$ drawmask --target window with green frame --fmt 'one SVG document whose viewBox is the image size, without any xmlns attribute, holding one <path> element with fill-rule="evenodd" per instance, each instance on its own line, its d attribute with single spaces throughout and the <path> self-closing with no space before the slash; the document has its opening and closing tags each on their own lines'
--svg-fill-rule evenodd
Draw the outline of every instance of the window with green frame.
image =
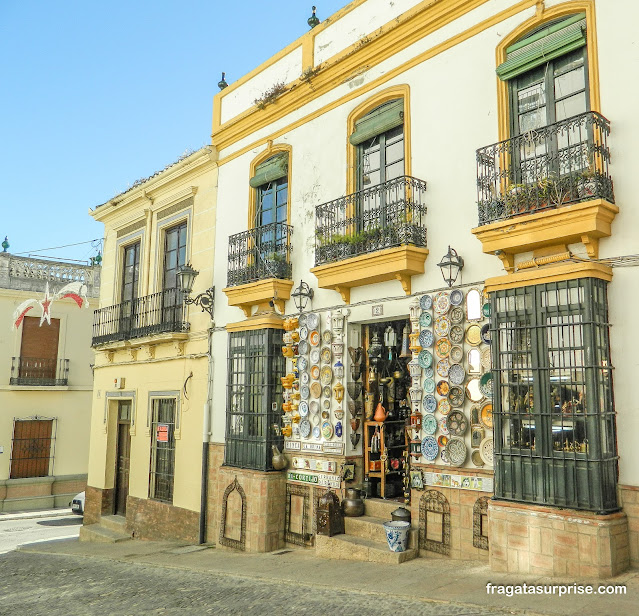
<svg viewBox="0 0 639 616">
<path fill-rule="evenodd" d="M 493 292 L 492 305 L 495 450 L 495 496 L 502 499 L 587 510 L 604 513 L 618 510 L 616 491 L 617 461 L 614 405 L 610 356 L 606 282 L 598 279 L 584 278 Z"/>
</svg>

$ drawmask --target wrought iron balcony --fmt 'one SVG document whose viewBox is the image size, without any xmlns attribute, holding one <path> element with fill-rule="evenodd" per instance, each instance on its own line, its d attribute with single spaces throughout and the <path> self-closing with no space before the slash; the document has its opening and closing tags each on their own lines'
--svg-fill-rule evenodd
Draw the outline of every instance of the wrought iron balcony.
<svg viewBox="0 0 639 616">
<path fill-rule="evenodd" d="M 608 171 L 610 155 L 607 139 L 610 131 L 610 122 L 597 112 L 587 112 L 523 134 L 477 150 L 477 177 L 479 226 L 523 214 L 528 214 L 582 201 L 602 199 L 614 204 L 613 183 Z"/>
<path fill-rule="evenodd" d="M 92 346 L 118 341 L 128 340 L 168 332 L 183 332 L 189 330 L 189 323 L 184 321 L 185 311 L 182 294 L 177 288 L 170 288 L 157 293 L 96 310 L 94 314 Z"/>
<path fill-rule="evenodd" d="M 229 237 L 227 285 L 230 287 L 272 278 L 283 279 L 291 279 L 292 271 L 290 256 L 292 248 L 291 239 L 293 232 L 293 227 L 283 223 L 273 223 L 247 230 Z"/>
<path fill-rule="evenodd" d="M 316 243 L 315 266 L 336 262 L 352 257 L 403 245 L 426 246 L 426 229 L 425 222 L 427 209 L 425 203 L 426 182 L 409 176 L 402 176 L 383 183 L 334 200 L 316 207 Z"/>
<path fill-rule="evenodd" d="M 68 383 L 69 359 L 52 359 L 21 357 L 12 357 L 10 385 L 37 386 L 66 386 Z"/>
</svg>

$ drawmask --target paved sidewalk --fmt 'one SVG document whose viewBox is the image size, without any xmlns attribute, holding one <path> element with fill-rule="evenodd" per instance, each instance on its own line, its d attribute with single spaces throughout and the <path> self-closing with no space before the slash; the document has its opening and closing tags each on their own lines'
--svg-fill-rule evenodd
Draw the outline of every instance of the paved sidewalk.
<svg viewBox="0 0 639 616">
<path fill-rule="evenodd" d="M 58 509 L 46 510 L 40 510 L 10 513 L 4 513 L 0 512 L 0 521 L 26 519 L 30 519 L 63 516 L 67 516 L 72 514 L 72 510 L 69 508 L 56 508 Z"/>
<path fill-rule="evenodd" d="M 19 551 L 27 553 L 69 555 L 81 558 L 91 558 L 210 573 L 218 575 L 251 579 L 288 586 L 324 588 L 332 592 L 340 590 L 361 592 L 382 597 L 392 596 L 451 604 L 483 607 L 516 614 L 619 616 L 639 614 L 639 570 L 632 570 L 605 582 L 592 582 L 596 587 L 603 583 L 627 585 L 627 595 L 581 595 L 549 596 L 521 595 L 510 597 L 486 592 L 486 584 L 573 584 L 575 580 L 492 573 L 487 565 L 439 558 L 421 558 L 396 566 L 365 562 L 326 560 L 316 558 L 313 550 L 296 549 L 279 551 L 268 554 L 248 554 L 207 547 L 164 542 L 130 541 L 113 544 L 100 544 L 66 540 L 22 546 Z"/>
</svg>

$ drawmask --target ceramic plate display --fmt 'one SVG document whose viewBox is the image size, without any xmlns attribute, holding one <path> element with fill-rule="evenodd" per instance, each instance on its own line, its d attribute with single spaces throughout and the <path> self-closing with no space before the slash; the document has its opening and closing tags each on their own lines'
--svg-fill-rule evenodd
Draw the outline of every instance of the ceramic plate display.
<svg viewBox="0 0 639 616">
<path fill-rule="evenodd" d="M 326 346 L 321 349 L 320 354 L 321 361 L 325 363 L 330 363 L 331 361 L 331 348 Z"/>
<path fill-rule="evenodd" d="M 480 445 L 479 450 L 482 461 L 487 465 L 492 466 L 493 464 L 493 448 L 494 446 L 492 438 L 488 437 L 482 441 Z"/>
<path fill-rule="evenodd" d="M 465 370 L 461 364 L 452 364 L 449 370 L 448 377 L 451 383 L 455 385 L 459 385 L 463 384 L 466 375 Z"/>
<path fill-rule="evenodd" d="M 433 379 L 429 378 L 424 381 L 423 386 L 424 392 L 432 394 L 435 390 L 435 383 Z"/>
<path fill-rule="evenodd" d="M 306 323 L 310 329 L 317 329 L 319 325 L 320 319 L 319 320 L 319 315 L 315 313 L 309 313 L 307 316 L 307 323 Z"/>
<path fill-rule="evenodd" d="M 311 345 L 315 347 L 319 345 L 320 341 L 320 335 L 318 330 L 313 330 L 309 332 L 308 340 Z"/>
<path fill-rule="evenodd" d="M 419 338 L 419 342 L 422 347 L 432 347 L 434 340 L 433 332 L 429 329 L 425 329 L 420 332 Z"/>
<path fill-rule="evenodd" d="M 432 307 L 433 301 L 431 296 L 429 295 L 423 295 L 420 299 L 420 307 L 424 310 L 428 310 Z"/>
<path fill-rule="evenodd" d="M 450 300 L 448 292 L 442 291 L 437 293 L 433 301 L 434 309 L 436 313 L 441 314 L 448 312 L 450 305 Z"/>
<path fill-rule="evenodd" d="M 484 397 L 481 391 L 480 387 L 479 378 L 471 378 L 467 383 L 465 387 L 466 391 L 466 397 L 470 399 L 473 402 L 477 402 L 481 401 Z"/>
<path fill-rule="evenodd" d="M 468 421 L 462 412 L 458 410 L 453 410 L 455 411 L 450 412 L 447 418 L 447 426 L 450 434 L 454 436 L 463 436 L 465 433 L 468 425 Z"/>
<path fill-rule="evenodd" d="M 491 339 L 490 328 L 489 324 L 485 324 L 481 329 L 481 338 L 482 342 L 489 345 L 491 343 Z"/>
<path fill-rule="evenodd" d="M 434 416 L 428 413 L 423 419 L 422 428 L 425 434 L 430 435 L 434 435 L 437 429 L 438 423 Z"/>
<path fill-rule="evenodd" d="M 457 345 L 453 345 L 451 349 L 449 356 L 451 362 L 456 363 L 461 363 L 463 356 L 463 352 L 462 347 Z"/>
<path fill-rule="evenodd" d="M 478 450 L 474 450 L 471 455 L 471 459 L 473 464 L 478 467 L 483 467 L 484 463 L 481 457 L 480 451 Z"/>
<path fill-rule="evenodd" d="M 472 346 L 476 346 L 480 344 L 481 340 L 481 329 L 479 325 L 473 324 L 468 327 L 466 331 L 465 338 L 466 342 Z"/>
<path fill-rule="evenodd" d="M 309 413 L 309 405 L 307 401 L 301 401 L 298 408 L 300 414 L 302 417 L 306 417 Z"/>
<path fill-rule="evenodd" d="M 449 460 L 447 451 L 445 448 L 441 450 L 440 454 L 442 463 L 449 464 Z"/>
<path fill-rule="evenodd" d="M 315 439 L 319 440 L 321 437 L 321 431 L 319 426 L 315 426 L 313 429 L 312 434 Z"/>
<path fill-rule="evenodd" d="M 440 338 L 445 336 L 449 333 L 450 329 L 450 321 L 447 315 L 441 315 L 435 319 L 434 330 L 436 335 Z"/>
<path fill-rule="evenodd" d="M 320 376 L 320 380 L 323 385 L 328 385 L 332 382 L 333 376 L 332 370 L 330 366 L 324 366 L 321 370 Z"/>
<path fill-rule="evenodd" d="M 451 387 L 448 394 L 448 398 L 452 406 L 457 407 L 461 406 L 464 401 L 464 390 L 459 386 L 456 385 Z"/>
<path fill-rule="evenodd" d="M 300 381 L 302 385 L 308 385 L 310 381 L 310 376 L 308 372 L 304 371 L 305 372 L 300 372 Z"/>
<path fill-rule="evenodd" d="M 421 350 L 418 356 L 418 361 L 420 366 L 424 369 L 429 368 L 432 364 L 433 358 L 430 352 L 426 350 Z"/>
<path fill-rule="evenodd" d="M 310 360 L 312 364 L 319 364 L 320 362 L 320 350 L 317 348 L 313 348 L 310 353 Z"/>
<path fill-rule="evenodd" d="M 435 346 L 435 350 L 437 354 L 440 358 L 444 358 L 448 357 L 452 346 L 448 338 L 444 337 L 438 340 Z"/>
<path fill-rule="evenodd" d="M 492 372 L 487 372 L 481 376 L 480 381 L 480 390 L 485 397 L 492 398 Z"/>
<path fill-rule="evenodd" d="M 455 289 L 450 292 L 449 298 L 451 306 L 461 306 L 464 297 L 463 292 L 459 289 Z"/>
<path fill-rule="evenodd" d="M 322 430 L 321 428 L 322 435 L 325 439 L 330 440 L 333 436 L 334 430 L 332 425 L 329 421 L 325 421 L 322 425 Z"/>
<path fill-rule="evenodd" d="M 444 418 L 440 419 L 439 422 L 439 428 L 442 433 L 446 435 L 448 435 L 449 434 L 447 424 L 447 420 L 445 416 Z"/>
<path fill-rule="evenodd" d="M 307 324 L 308 315 L 304 313 L 305 314 L 300 314 L 299 318 L 298 319 L 298 326 L 301 327 L 305 327 Z"/>
<path fill-rule="evenodd" d="M 437 393 L 441 396 L 447 396 L 450 389 L 450 387 L 449 383 L 445 380 L 440 380 L 437 384 L 436 389 Z"/>
<path fill-rule="evenodd" d="M 447 445 L 448 441 L 448 436 L 441 434 L 438 438 L 437 440 L 438 444 L 442 449 Z"/>
<path fill-rule="evenodd" d="M 320 408 L 319 404 L 316 400 L 312 400 L 309 404 L 309 409 L 312 415 L 317 415 L 319 412 Z"/>
<path fill-rule="evenodd" d="M 302 438 L 307 438 L 310 436 L 312 427 L 310 421 L 304 417 L 300 422 L 299 427 L 300 434 Z"/>
<path fill-rule="evenodd" d="M 330 401 L 331 393 L 331 389 L 330 385 L 324 385 L 322 389 L 322 395 Z"/>
<path fill-rule="evenodd" d="M 464 441 L 460 438 L 451 438 L 446 446 L 446 450 L 451 465 L 456 466 L 460 466 L 464 464 L 467 456 L 467 449 Z"/>
<path fill-rule="evenodd" d="M 308 328 L 305 326 L 301 327 L 300 326 L 299 333 L 300 340 L 306 340 L 308 336 Z"/>
<path fill-rule="evenodd" d="M 324 420 L 328 420 L 330 416 L 330 414 L 328 410 L 323 410 L 321 413 L 321 418 Z"/>
<path fill-rule="evenodd" d="M 301 340 L 298 345 L 298 351 L 299 355 L 306 355 L 309 351 L 309 343 L 305 340 Z"/>
<path fill-rule="evenodd" d="M 460 344 L 464 338 L 464 331 L 462 325 L 455 325 L 451 327 L 449 337 L 452 343 L 456 345 Z"/>
<path fill-rule="evenodd" d="M 330 344 L 332 341 L 332 332 L 329 330 L 325 330 L 322 335 L 322 339 L 325 344 Z"/>
<path fill-rule="evenodd" d="M 484 317 L 489 318 L 491 315 L 491 303 L 487 302 L 483 304 L 482 309 L 482 313 Z"/>
<path fill-rule="evenodd" d="M 318 365 L 313 365 L 310 370 L 310 374 L 312 379 L 317 380 L 320 378 L 320 369 Z"/>
<path fill-rule="evenodd" d="M 304 357 L 299 357 L 298 359 L 297 366 L 299 370 L 304 371 L 308 366 L 308 360 Z"/>
<path fill-rule="evenodd" d="M 310 387 L 310 392 L 313 398 L 319 398 L 321 394 L 322 388 L 320 383 L 318 382 L 313 382 L 311 386 Z"/>
<path fill-rule="evenodd" d="M 440 377 L 445 378 L 448 376 L 450 366 L 450 362 L 448 358 L 444 358 L 437 362 L 436 371 Z"/>
<path fill-rule="evenodd" d="M 451 410 L 451 406 L 449 401 L 447 398 L 443 398 L 439 400 L 438 405 L 438 411 L 443 415 L 448 415 L 448 414 Z"/>
<path fill-rule="evenodd" d="M 310 396 L 310 390 L 308 386 L 307 385 L 303 385 L 300 389 L 300 396 L 302 400 L 307 400 Z"/>
<path fill-rule="evenodd" d="M 322 405 L 325 410 L 330 410 L 331 405 L 331 401 L 329 398 L 325 398 L 322 402 Z"/>
<path fill-rule="evenodd" d="M 423 370 L 423 375 L 425 379 L 432 379 L 434 376 L 434 369 L 431 367 L 430 367 Z"/>
<path fill-rule="evenodd" d="M 426 460 L 433 461 L 437 456 L 439 452 L 439 448 L 437 442 L 433 436 L 427 436 L 422 440 L 421 447 L 421 451 L 423 456 Z"/>
<path fill-rule="evenodd" d="M 460 306 L 455 306 L 450 312 L 450 319 L 452 324 L 459 324 L 463 322 L 464 318 L 464 309 Z"/>
<path fill-rule="evenodd" d="M 431 312 L 423 311 L 420 316 L 419 323 L 420 327 L 429 327 L 432 323 L 432 315 L 429 313 Z"/>
<path fill-rule="evenodd" d="M 479 419 L 480 423 L 484 428 L 492 430 L 493 426 L 493 407 L 492 403 L 487 403 L 480 409 Z"/>
<path fill-rule="evenodd" d="M 437 407 L 437 399 L 431 394 L 429 394 L 424 397 L 423 402 L 424 411 L 428 413 L 434 413 Z"/>
<path fill-rule="evenodd" d="M 491 369 L 491 348 L 484 348 L 481 353 L 481 365 L 484 371 L 487 371 Z"/>
</svg>

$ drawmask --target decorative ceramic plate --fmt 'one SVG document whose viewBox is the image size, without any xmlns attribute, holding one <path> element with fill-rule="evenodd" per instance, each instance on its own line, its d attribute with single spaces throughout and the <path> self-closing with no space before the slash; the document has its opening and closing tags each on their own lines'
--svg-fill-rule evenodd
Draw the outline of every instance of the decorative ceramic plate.
<svg viewBox="0 0 639 616">
<path fill-rule="evenodd" d="M 466 431 L 468 425 L 468 421 L 462 412 L 458 410 L 455 410 L 450 412 L 447 418 L 447 426 L 450 434 L 454 436 L 463 436 Z"/>
<path fill-rule="evenodd" d="M 492 403 L 488 402 L 482 407 L 480 411 L 479 418 L 480 423 L 484 428 L 492 430 L 493 428 L 493 407 Z"/>
<path fill-rule="evenodd" d="M 308 400 L 309 396 L 310 396 L 310 390 L 308 386 L 307 385 L 303 385 L 300 389 L 300 396 L 302 400 Z"/>
<path fill-rule="evenodd" d="M 438 340 L 435 346 L 435 351 L 440 358 L 444 358 L 448 357 L 452 346 L 449 339 L 445 337 Z"/>
<path fill-rule="evenodd" d="M 448 454 L 446 449 L 445 448 L 441 450 L 440 455 L 442 463 L 447 464 L 449 464 L 449 459 Z"/>
<path fill-rule="evenodd" d="M 307 438 L 310 436 L 312 428 L 311 424 L 309 420 L 304 417 L 300 422 L 299 426 L 300 434 L 302 438 Z"/>
<path fill-rule="evenodd" d="M 429 394 L 424 397 L 423 402 L 424 411 L 428 413 L 433 413 L 437 408 L 437 399 L 431 394 Z"/>
<path fill-rule="evenodd" d="M 420 366 L 424 369 L 428 368 L 432 365 L 433 359 L 432 354 L 426 350 L 421 350 L 418 356 L 418 361 Z"/>
<path fill-rule="evenodd" d="M 444 358 L 437 362 L 436 371 L 439 376 L 445 379 L 448 375 L 450 367 L 450 362 L 448 358 Z"/>
<path fill-rule="evenodd" d="M 438 444 L 442 449 L 447 445 L 448 441 L 448 436 L 441 434 L 438 438 L 437 440 Z"/>
<path fill-rule="evenodd" d="M 308 340 L 311 345 L 315 347 L 319 345 L 321 338 L 318 330 L 313 330 L 309 332 Z"/>
<path fill-rule="evenodd" d="M 431 367 L 427 368 L 423 370 L 423 375 L 425 379 L 432 379 L 434 376 L 434 370 L 431 365 Z"/>
<path fill-rule="evenodd" d="M 297 362 L 297 366 L 299 370 L 304 371 L 308 366 L 308 360 L 304 357 L 299 357 Z"/>
<path fill-rule="evenodd" d="M 332 341 L 332 332 L 329 330 L 325 330 L 322 335 L 322 339 L 325 344 L 329 344 L 330 345 Z"/>
<path fill-rule="evenodd" d="M 331 401 L 330 398 L 326 398 L 322 401 L 322 405 L 325 410 L 330 410 L 331 405 Z"/>
<path fill-rule="evenodd" d="M 320 362 L 320 352 L 319 348 L 313 348 L 310 353 L 310 360 L 312 364 L 319 364 Z"/>
<path fill-rule="evenodd" d="M 427 414 L 429 415 L 424 416 L 422 426 L 424 433 L 428 435 L 432 435 L 436 433 L 438 422 L 432 414 Z"/>
<path fill-rule="evenodd" d="M 463 384 L 466 375 L 465 370 L 461 364 L 456 363 L 451 365 L 449 370 L 448 377 L 451 383 L 455 385 L 459 385 Z"/>
<path fill-rule="evenodd" d="M 483 343 L 490 345 L 491 341 L 490 325 L 489 324 L 485 324 L 481 329 L 481 339 Z"/>
<path fill-rule="evenodd" d="M 320 369 L 318 365 L 313 365 L 310 370 L 310 374 L 312 379 L 317 381 L 320 377 Z"/>
<path fill-rule="evenodd" d="M 423 295 L 420 299 L 420 307 L 424 310 L 428 310 L 432 307 L 433 303 L 432 297 L 429 295 Z"/>
<path fill-rule="evenodd" d="M 305 340 L 301 340 L 298 345 L 298 351 L 299 355 L 304 355 L 308 354 L 310 348 L 309 343 Z"/>
<path fill-rule="evenodd" d="M 465 386 L 466 396 L 469 399 L 473 402 L 478 402 L 482 400 L 484 396 L 480 388 L 479 378 L 474 377 L 474 378 L 469 379 Z"/>
<path fill-rule="evenodd" d="M 435 390 L 435 383 L 433 379 L 429 378 L 424 381 L 423 386 L 424 392 L 432 394 Z"/>
<path fill-rule="evenodd" d="M 439 400 L 438 405 L 438 412 L 445 416 L 451 411 L 451 406 L 449 401 L 447 398 L 443 398 Z"/>
<path fill-rule="evenodd" d="M 324 366 L 321 370 L 320 376 L 320 380 L 323 385 L 328 385 L 332 382 L 333 376 L 332 370 L 330 366 Z"/>
<path fill-rule="evenodd" d="M 450 387 L 449 383 L 445 380 L 440 380 L 437 384 L 436 389 L 437 393 L 441 396 L 447 396 L 450 389 Z M 426 390 L 426 387 L 423 388 Z"/>
<path fill-rule="evenodd" d="M 307 316 L 307 324 L 310 329 L 317 329 L 319 325 L 320 321 L 319 315 L 315 313 L 309 313 Z"/>
<path fill-rule="evenodd" d="M 459 324 L 463 322 L 464 318 L 464 312 L 463 307 L 459 306 L 451 308 L 450 315 L 450 319 L 452 324 Z"/>
<path fill-rule="evenodd" d="M 478 449 L 473 451 L 472 450 L 471 459 L 473 464 L 478 467 L 483 467 L 484 463 L 481 457 L 480 451 Z"/>
<path fill-rule="evenodd" d="M 307 325 L 307 323 L 308 315 L 305 313 L 301 313 L 298 319 L 298 325 L 299 327 L 303 327 Z"/>
<path fill-rule="evenodd" d="M 492 372 L 487 372 L 481 376 L 480 381 L 480 385 L 479 383 L 480 390 L 485 397 L 492 398 Z"/>
<path fill-rule="evenodd" d="M 319 398 L 321 394 L 322 390 L 321 384 L 318 382 L 313 382 L 311 386 L 310 387 L 310 392 L 313 398 Z"/>
<path fill-rule="evenodd" d="M 440 419 L 439 422 L 439 428 L 442 433 L 446 435 L 450 434 L 449 433 L 447 425 L 447 420 L 445 416 L 444 418 Z"/>
<path fill-rule="evenodd" d="M 432 317 L 431 313 L 427 311 L 423 311 L 420 316 L 419 323 L 420 327 L 430 327 L 432 323 Z"/>
<path fill-rule="evenodd" d="M 436 439 L 432 436 L 427 436 L 422 440 L 421 447 L 421 451 L 424 458 L 430 461 L 434 461 L 439 452 L 439 448 Z"/>
<path fill-rule="evenodd" d="M 455 385 L 451 386 L 448 394 L 448 398 L 452 406 L 456 407 L 460 407 L 463 403 L 465 397 L 463 388 L 459 386 Z"/>
<path fill-rule="evenodd" d="M 330 363 L 331 361 L 332 356 L 330 347 L 326 346 L 321 349 L 320 353 L 320 357 L 323 363 Z"/>
<path fill-rule="evenodd" d="M 328 410 L 325 410 L 321 412 L 321 418 L 324 420 L 328 420 L 330 416 L 330 414 Z"/>
<path fill-rule="evenodd" d="M 494 445 L 492 437 L 486 437 L 481 443 L 479 449 L 480 455 L 483 462 L 487 465 L 492 466 L 493 464 L 493 453 Z"/>
<path fill-rule="evenodd" d="M 481 358 L 480 362 L 483 369 L 487 371 L 491 369 L 491 351 L 490 347 L 489 347 L 482 350 L 481 354 Z"/>
<path fill-rule="evenodd" d="M 319 404 L 317 400 L 312 400 L 309 404 L 309 409 L 312 415 L 316 415 L 320 412 L 320 408 Z"/>
<path fill-rule="evenodd" d="M 462 325 L 453 325 L 450 330 L 449 338 L 453 344 L 458 345 L 463 341 L 464 337 L 464 331 Z"/>
<path fill-rule="evenodd" d="M 478 346 L 481 342 L 481 330 L 480 326 L 476 324 L 472 324 L 466 329 L 465 339 L 467 343 L 473 346 Z"/>
<path fill-rule="evenodd" d="M 332 424 L 328 421 L 325 421 L 322 425 L 322 430 L 321 428 L 322 435 L 325 439 L 329 440 L 333 437 L 334 431 Z"/>
<path fill-rule="evenodd" d="M 313 429 L 312 434 L 315 439 L 319 440 L 321 437 L 321 431 L 319 426 L 315 426 Z"/>
<path fill-rule="evenodd" d="M 451 464 L 454 466 L 460 466 L 464 464 L 467 456 L 467 449 L 464 441 L 459 438 L 451 438 L 446 447 L 446 451 Z"/>
<path fill-rule="evenodd" d="M 449 298 L 451 305 L 455 307 L 461 305 L 464 297 L 463 292 L 459 289 L 455 289 L 450 292 Z"/>
<path fill-rule="evenodd" d="M 434 309 L 436 313 L 441 314 L 448 312 L 450 305 L 450 300 L 448 292 L 442 291 L 435 295 L 433 302 Z"/>
<path fill-rule="evenodd" d="M 299 328 L 299 336 L 300 340 L 306 340 L 308 336 L 308 327 L 304 326 Z"/>
<path fill-rule="evenodd" d="M 483 304 L 482 308 L 482 312 L 485 318 L 490 318 L 491 314 L 491 306 L 490 302 L 487 302 Z"/>
<path fill-rule="evenodd" d="M 306 417 L 309 413 L 309 405 L 307 401 L 301 401 L 298 408 L 299 412 L 302 417 Z"/>
<path fill-rule="evenodd" d="M 420 332 L 419 338 L 419 342 L 422 347 L 432 347 L 434 340 L 433 332 L 429 329 L 425 329 Z"/>
<path fill-rule="evenodd" d="M 330 385 L 324 385 L 322 389 L 322 394 L 324 398 L 328 399 L 329 403 L 330 402 L 331 394 L 331 389 Z"/>
<path fill-rule="evenodd" d="M 461 363 L 463 356 L 463 351 L 461 346 L 455 345 L 451 348 L 449 357 L 452 363 Z"/>
<path fill-rule="evenodd" d="M 441 315 L 435 319 L 434 330 L 436 335 L 440 338 L 445 336 L 449 333 L 450 329 L 450 321 L 447 315 Z"/>
<path fill-rule="evenodd" d="M 308 372 L 304 371 L 305 372 L 300 372 L 300 381 L 302 385 L 308 385 L 310 381 L 310 376 Z"/>
<path fill-rule="evenodd" d="M 335 435 L 339 438 L 341 438 L 343 433 L 343 430 L 341 421 L 338 421 L 335 426 Z"/>
</svg>

